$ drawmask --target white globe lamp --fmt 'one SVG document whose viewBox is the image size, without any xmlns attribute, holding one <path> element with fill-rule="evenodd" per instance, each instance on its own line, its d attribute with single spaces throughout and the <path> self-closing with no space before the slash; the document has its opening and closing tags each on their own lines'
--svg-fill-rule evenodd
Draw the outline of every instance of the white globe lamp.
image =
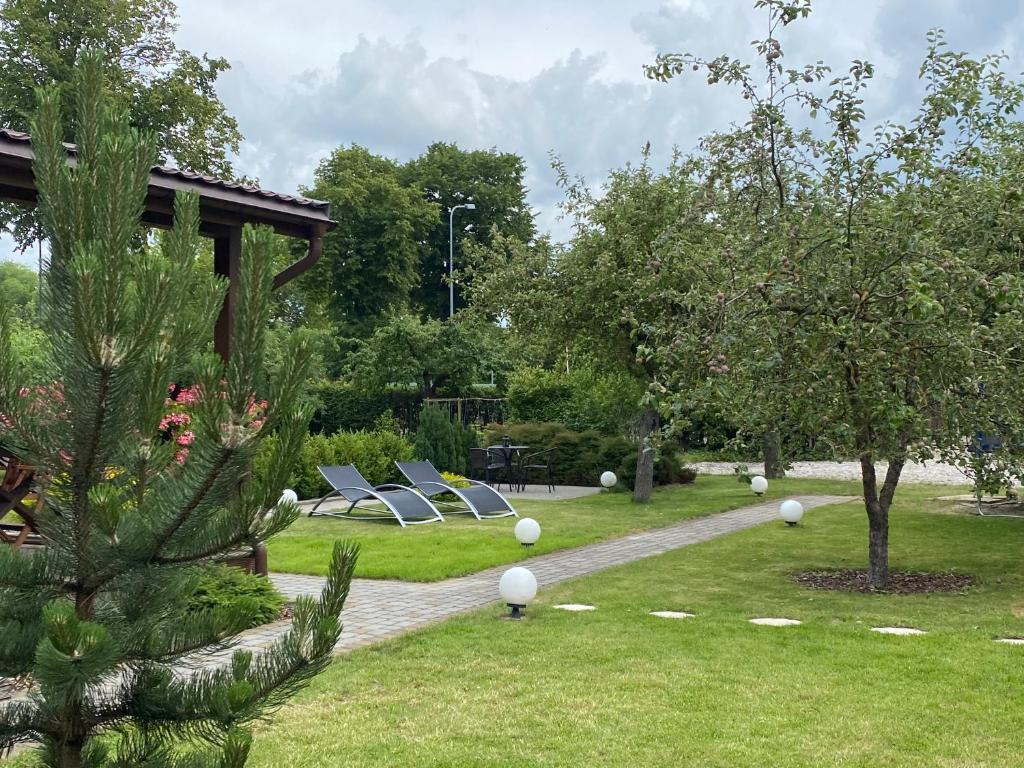
<svg viewBox="0 0 1024 768">
<path fill-rule="evenodd" d="M 514 534 L 519 543 L 525 546 L 531 546 L 537 542 L 541 534 L 541 528 L 538 522 L 531 518 L 523 518 L 517 522 L 514 528 Z"/>
<path fill-rule="evenodd" d="M 788 526 L 795 526 L 802 518 L 804 513 L 804 509 L 801 503 L 795 500 L 790 499 L 781 503 L 779 510 L 779 517 L 783 519 Z"/>
<path fill-rule="evenodd" d="M 617 483 L 617 478 L 614 472 L 610 471 L 604 471 L 600 477 L 600 483 L 605 488 L 613 488 Z"/>
<path fill-rule="evenodd" d="M 295 491 L 291 489 L 285 489 L 282 493 L 276 505 L 266 511 L 264 517 L 269 519 L 274 513 L 277 508 L 282 505 L 288 503 L 298 503 L 298 497 Z"/>
<path fill-rule="evenodd" d="M 538 586 L 536 578 L 531 571 L 524 567 L 518 566 L 509 569 L 502 576 L 499 582 L 499 591 L 501 598 L 511 609 L 510 618 L 517 619 L 521 618 L 522 611 L 528 603 L 532 601 L 536 594 Z"/>
<path fill-rule="evenodd" d="M 768 487 L 768 483 L 767 479 L 757 474 L 756 476 L 752 477 L 750 482 L 751 488 L 757 496 L 762 496 L 766 491 Z"/>
</svg>

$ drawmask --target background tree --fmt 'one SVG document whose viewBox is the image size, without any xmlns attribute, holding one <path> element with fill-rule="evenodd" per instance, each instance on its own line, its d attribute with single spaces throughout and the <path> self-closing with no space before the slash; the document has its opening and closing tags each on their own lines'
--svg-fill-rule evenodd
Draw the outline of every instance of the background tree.
<svg viewBox="0 0 1024 768">
<path fill-rule="evenodd" d="M 291 632 L 264 653 L 235 652 L 229 664 L 187 673 L 181 659 L 231 639 L 243 626 L 244 608 L 189 613 L 178 596 L 193 589 L 206 563 L 275 534 L 296 519 L 298 507 L 278 501 L 310 416 L 297 406 L 309 353 L 296 342 L 280 370 L 266 371 L 263 355 L 273 269 L 269 230 L 245 229 L 230 361 L 205 352 L 225 293 L 224 281 L 198 266 L 199 204 L 195 194 L 176 197 L 174 228 L 161 249 L 138 246 L 139 220 L 157 147 L 152 135 L 131 130 L 125 114 L 102 98 L 103 55 L 91 54 L 76 77 L 78 149 L 75 167 L 68 166 L 59 88 L 40 93 L 40 113 L 32 125 L 40 215 L 51 247 L 41 322 L 52 346 L 45 386 L 27 391 L 16 361 L 8 311 L 0 312 L 0 441 L 36 468 L 42 499 L 33 514 L 48 545 L 28 558 L 0 547 L 0 675 L 27 678 L 31 695 L 0 707 L 0 752 L 19 742 L 39 742 L 43 764 L 59 768 L 90 766 L 244 765 L 252 740 L 247 727 L 326 665 L 340 632 L 340 617 L 357 551 L 338 544 L 321 600 L 299 600 Z M 162 434 L 169 380 L 186 368 L 196 379 L 187 456 Z M 273 431 L 279 436 L 265 476 L 253 478 L 251 458 Z"/>
<path fill-rule="evenodd" d="M 2 261 L 0 265 L 0 300 L 16 314 L 27 317 L 35 308 L 39 279 L 35 271 L 23 265 L 9 261 Z"/>
<path fill-rule="evenodd" d="M 28 130 L 28 118 L 36 111 L 36 87 L 57 83 L 64 108 L 61 136 L 70 142 L 75 129 L 72 105 L 75 99 L 73 72 L 80 53 L 87 48 L 102 51 L 104 72 L 113 98 L 127 111 L 131 125 L 154 133 L 162 160 L 189 171 L 209 173 L 230 179 L 229 153 L 237 152 L 241 138 L 236 121 L 227 112 L 215 91 L 216 80 L 229 66 L 226 59 L 197 56 L 176 46 L 173 37 L 176 26 L 176 5 L 170 0 L 7 0 L 0 7 L 0 124 L 20 130 Z M 22 209 L 8 207 L 1 212 L 5 224 L 17 221 L 15 233 L 21 247 L 34 239 L 33 218 Z"/>
<path fill-rule="evenodd" d="M 445 318 L 449 313 L 449 293 L 447 284 L 449 249 L 449 208 L 471 200 L 477 207 L 474 211 L 459 210 L 456 214 L 454 231 L 456 267 L 460 266 L 463 241 L 468 238 L 488 244 L 494 232 L 515 237 L 525 242 L 531 241 L 535 233 L 532 214 L 527 203 L 524 182 L 525 164 L 518 155 L 490 150 L 464 151 L 455 145 L 438 142 L 431 145 L 424 154 L 404 165 L 401 171 L 403 182 L 421 191 L 428 201 L 437 205 L 434 227 L 428 235 L 419 268 L 419 283 L 412 298 L 426 317 Z M 456 311 L 465 304 L 460 291 L 456 289 Z"/>
<path fill-rule="evenodd" d="M 576 236 L 566 249 L 553 248 L 545 239 L 529 245 L 513 236 L 496 235 L 492 246 L 472 250 L 473 276 L 470 293 L 475 308 L 505 316 L 516 334 L 545 337 L 553 347 L 605 370 L 611 368 L 626 371 L 649 392 L 637 405 L 639 446 L 634 500 L 645 503 L 651 496 L 660 416 L 651 397 L 659 385 L 658 360 L 647 354 L 649 324 L 661 315 L 661 308 L 651 303 L 659 288 L 677 276 L 664 268 L 655 255 L 658 239 L 688 205 L 689 180 L 678 174 L 656 175 L 646 163 L 612 173 L 602 197 L 593 196 L 583 182 L 569 182 L 563 169 L 562 178 L 568 189 L 566 209 L 576 223 Z"/>
<path fill-rule="evenodd" d="M 906 460 L 940 458 L 965 463 L 968 438 L 978 433 L 999 435 L 1006 446 L 1021 444 L 1024 393 L 1012 367 L 1020 365 L 1024 291 L 1019 255 L 1021 236 L 1021 125 L 1012 119 L 1022 100 L 1021 86 L 1001 73 L 999 56 L 977 60 L 947 49 L 939 33 L 932 33 L 922 70 L 926 95 L 909 125 L 886 124 L 865 132 L 863 96 L 873 71 L 869 63 L 856 61 L 819 96 L 814 88 L 829 72 L 821 64 L 786 70 L 776 31 L 809 12 L 809 4 L 759 0 L 769 14 L 769 37 L 753 44 L 768 73 L 766 84 L 754 79 L 749 66 L 726 56 L 706 60 L 687 55 L 663 55 L 649 73 L 662 81 L 694 69 L 704 71 L 709 82 L 734 84 L 752 105 L 749 121 L 738 131 L 710 138 L 689 168 L 701 192 L 690 216 L 676 227 L 691 236 L 663 238 L 660 251 L 685 273 L 679 288 L 663 290 L 654 355 L 673 376 L 667 383 L 666 413 L 685 411 L 695 391 L 735 401 L 767 423 L 778 417 L 777 403 L 786 403 L 787 423 L 803 433 L 817 435 L 859 460 L 868 522 L 870 584 L 881 589 L 888 582 L 888 513 Z M 762 184 L 792 202 L 761 220 Z M 801 120 L 814 121 L 814 133 L 791 130 L 786 110 L 799 108 Z M 767 146 L 769 175 L 750 176 L 747 169 L 761 167 Z M 875 475 L 878 460 L 887 461 L 884 480 Z"/>
<path fill-rule="evenodd" d="M 356 385 L 362 388 L 379 390 L 394 386 L 415 385 L 423 397 L 432 397 L 439 394 L 462 395 L 474 385 L 489 379 L 492 373 L 503 373 L 509 366 L 504 354 L 502 330 L 485 320 L 459 315 L 452 320 L 421 319 L 408 315 L 401 315 L 380 326 L 353 354 L 349 361 L 349 374 Z"/>
<path fill-rule="evenodd" d="M 387 158 L 374 155 L 361 146 L 353 145 L 337 149 L 321 162 L 315 173 L 313 186 L 303 191 L 314 198 L 330 201 L 338 227 L 325 236 L 321 261 L 301 281 L 303 290 L 313 300 L 322 304 L 339 337 L 367 337 L 383 319 L 391 313 L 409 311 L 411 293 L 421 283 L 418 272 L 426 240 L 438 221 L 438 205 L 427 200 L 421 191 L 402 181 L 398 164 Z"/>
</svg>

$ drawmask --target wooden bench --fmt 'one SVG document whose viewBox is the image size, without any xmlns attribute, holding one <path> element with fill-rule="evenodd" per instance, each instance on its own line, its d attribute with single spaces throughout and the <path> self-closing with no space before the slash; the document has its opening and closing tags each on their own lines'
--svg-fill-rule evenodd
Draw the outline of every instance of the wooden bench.
<svg viewBox="0 0 1024 768">
<path fill-rule="evenodd" d="M 0 542 L 17 549 L 26 546 L 40 546 L 45 542 L 38 532 L 34 523 L 34 513 L 36 506 L 42 503 L 34 488 L 35 468 L 22 462 L 12 453 L 0 448 L 0 465 L 3 475 L 0 485 Z M 11 513 L 17 514 L 20 522 L 8 518 Z M 27 505 L 34 501 L 32 508 Z"/>
</svg>

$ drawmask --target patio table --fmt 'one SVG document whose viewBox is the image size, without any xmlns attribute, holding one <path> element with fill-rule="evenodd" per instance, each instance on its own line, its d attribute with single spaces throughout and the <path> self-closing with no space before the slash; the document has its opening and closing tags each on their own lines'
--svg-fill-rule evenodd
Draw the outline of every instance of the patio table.
<svg viewBox="0 0 1024 768">
<path fill-rule="evenodd" d="M 506 473 L 506 478 L 509 482 L 510 488 L 514 482 L 516 487 L 521 489 L 524 485 L 521 481 L 515 474 L 515 459 L 519 456 L 522 451 L 528 450 L 531 447 L 527 445 L 507 445 L 499 444 L 495 445 L 487 446 L 487 451 L 492 454 L 501 456 L 504 460 Z"/>
</svg>

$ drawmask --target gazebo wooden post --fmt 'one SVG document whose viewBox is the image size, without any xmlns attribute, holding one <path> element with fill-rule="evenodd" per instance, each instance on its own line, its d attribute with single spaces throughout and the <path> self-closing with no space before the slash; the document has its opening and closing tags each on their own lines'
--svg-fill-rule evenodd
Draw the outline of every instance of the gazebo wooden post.
<svg viewBox="0 0 1024 768">
<path fill-rule="evenodd" d="M 229 357 L 235 307 L 237 298 L 241 250 L 242 226 L 227 228 L 224 234 L 214 237 L 214 272 L 228 279 L 228 289 L 223 306 L 215 326 L 214 343 L 215 351 L 226 361 Z"/>
</svg>

